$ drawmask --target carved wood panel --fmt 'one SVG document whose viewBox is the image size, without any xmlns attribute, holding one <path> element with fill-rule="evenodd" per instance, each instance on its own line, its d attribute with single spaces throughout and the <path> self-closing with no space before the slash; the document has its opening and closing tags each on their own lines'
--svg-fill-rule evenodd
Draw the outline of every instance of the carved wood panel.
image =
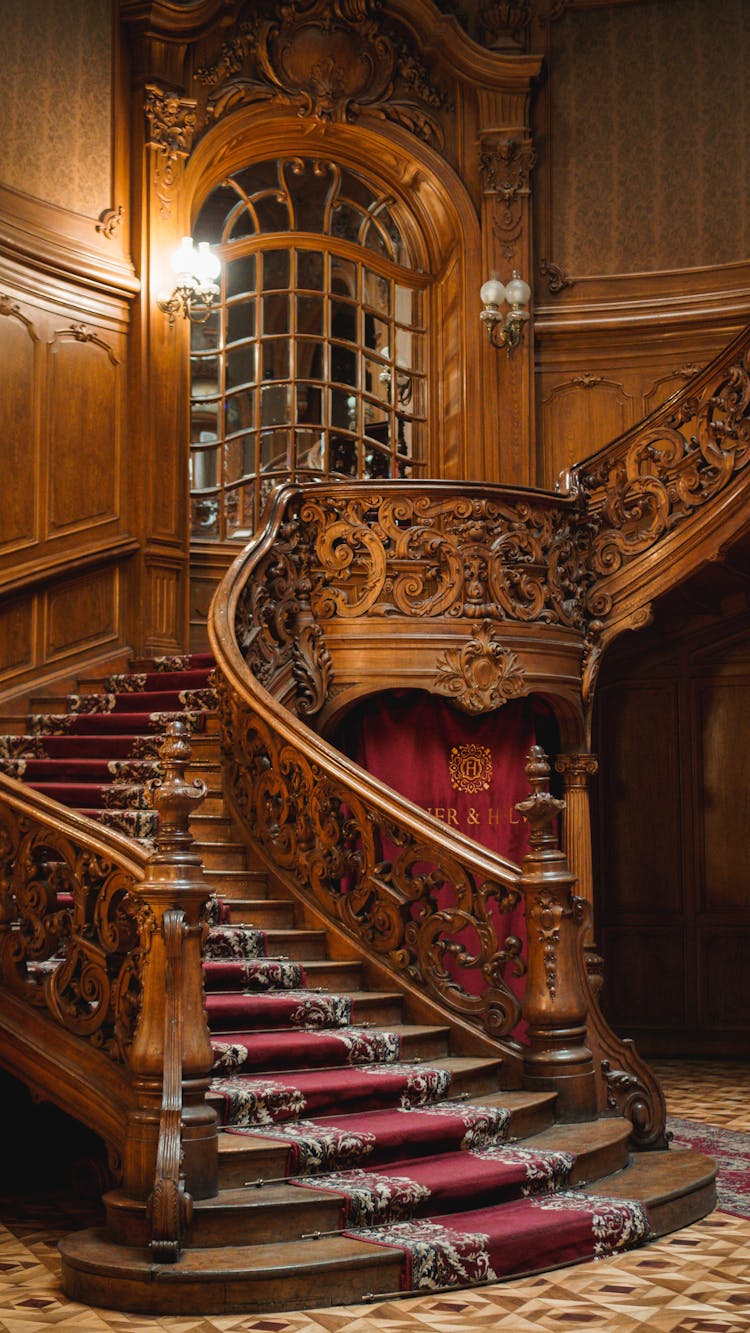
<svg viewBox="0 0 750 1333">
<path fill-rule="evenodd" d="M 638 420 L 637 403 L 621 382 L 606 374 L 585 370 L 555 384 L 541 401 L 541 485 L 553 489 L 560 472 L 574 461 L 575 457 L 585 457 L 603 442 L 615 437 Z"/>
<path fill-rule="evenodd" d="M 120 431 L 119 364 L 109 344 L 89 327 L 78 324 L 55 334 L 49 349 L 48 408 L 49 467 L 48 474 L 49 536 L 85 526 L 89 528 L 116 517 L 118 497 Z"/>
<path fill-rule="evenodd" d="M 108 567 L 48 590 L 45 594 L 46 629 L 44 651 L 45 660 L 55 659 L 72 651 L 116 640 L 118 623 L 119 579 L 117 570 Z"/>
</svg>

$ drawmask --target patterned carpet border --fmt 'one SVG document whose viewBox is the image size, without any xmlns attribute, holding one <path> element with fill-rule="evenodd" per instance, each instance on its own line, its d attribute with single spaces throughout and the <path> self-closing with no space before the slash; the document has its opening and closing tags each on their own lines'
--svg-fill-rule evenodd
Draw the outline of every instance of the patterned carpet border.
<svg viewBox="0 0 750 1333">
<path fill-rule="evenodd" d="M 717 1163 L 717 1206 L 720 1211 L 750 1219 L 750 1134 L 726 1129 L 694 1120 L 669 1116 L 667 1126 L 674 1136 L 673 1146 L 691 1148 L 714 1158 Z"/>
</svg>

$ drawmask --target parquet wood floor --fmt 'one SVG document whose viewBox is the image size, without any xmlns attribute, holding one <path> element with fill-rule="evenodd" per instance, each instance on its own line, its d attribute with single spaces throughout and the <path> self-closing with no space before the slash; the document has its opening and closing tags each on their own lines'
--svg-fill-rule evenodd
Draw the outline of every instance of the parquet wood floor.
<svg viewBox="0 0 750 1333">
<path fill-rule="evenodd" d="M 717 1212 L 687 1230 L 605 1263 L 592 1263 L 468 1292 L 273 1316 L 183 1317 L 146 1318 L 86 1307 L 67 1301 L 60 1292 L 57 1239 L 67 1231 L 91 1224 L 91 1218 L 72 1203 L 58 1200 L 43 1205 L 0 1198 L 0 1330 L 4 1333 L 32 1333 L 53 1328 L 81 1333 L 138 1333 L 161 1329 L 174 1333 L 477 1333 L 582 1332 L 611 1333 L 747 1333 L 750 1328 L 750 1220 Z M 745 1131 L 750 1130 L 750 1066 L 700 1062 L 660 1062 L 657 1067 L 672 1115 Z"/>
</svg>

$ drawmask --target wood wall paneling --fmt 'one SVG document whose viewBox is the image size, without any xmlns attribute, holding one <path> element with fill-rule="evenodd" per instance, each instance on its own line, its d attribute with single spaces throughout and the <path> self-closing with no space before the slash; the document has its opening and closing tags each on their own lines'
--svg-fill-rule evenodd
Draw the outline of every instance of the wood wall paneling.
<svg viewBox="0 0 750 1333">
<path fill-rule="evenodd" d="M 639 1034 L 654 1029 L 683 1027 L 686 1021 L 684 986 L 688 960 L 685 945 L 685 937 L 681 926 L 667 927 L 651 926 L 646 933 L 639 925 L 631 928 L 603 929 L 601 939 L 606 966 L 605 988 L 608 1014 L 616 1027 Z"/>
<path fill-rule="evenodd" d="M 11 677 L 34 663 L 34 651 L 35 609 L 33 600 L 20 597 L 6 602 L 0 606 L 0 682 L 7 677 Z"/>
<path fill-rule="evenodd" d="M 118 568 L 106 567 L 89 573 L 85 577 L 68 580 L 44 591 L 45 613 L 44 661 L 54 660 L 88 648 L 98 647 L 108 642 L 116 641 L 119 622 L 119 603 L 120 581 Z"/>
<path fill-rule="evenodd" d="M 741 1044 L 735 1048 L 737 1055 L 747 1051 L 747 1031 L 750 1008 L 750 969 L 747 962 L 750 957 L 750 930 L 745 926 L 708 927 L 701 931 L 699 938 L 698 965 L 698 1020 L 702 1028 L 721 1036 L 736 1037 Z"/>
<path fill-rule="evenodd" d="M 541 399 L 541 433 L 540 484 L 553 490 L 560 473 L 578 459 L 585 457 L 603 443 L 628 429 L 638 418 L 638 403 L 619 380 L 588 370 L 555 381 Z"/>
<path fill-rule="evenodd" d="M 622 914 L 649 912 L 661 918 L 682 910 L 681 859 L 680 747 L 677 692 L 673 682 L 667 681 L 649 686 L 639 683 L 637 688 L 603 692 L 600 702 L 600 726 L 599 749 L 607 753 L 600 780 L 602 814 L 600 861 L 607 868 L 604 895 L 603 921 Z M 648 748 L 644 751 L 644 737 L 648 737 Z"/>
<path fill-rule="evenodd" d="M 34 325 L 11 298 L 0 295 L 0 436 L 2 447 L 4 480 L 0 490 L 0 552 L 14 550 L 34 542 L 37 532 L 37 514 L 39 441 L 35 410 L 38 400 L 37 360 L 39 341 Z"/>
<path fill-rule="evenodd" d="M 49 378 L 47 432 L 49 445 L 48 493 L 50 536 L 85 527 L 89 528 L 117 518 L 119 496 L 120 412 L 120 366 L 109 345 L 95 333 L 77 327 L 56 333 L 49 350 Z"/>
<path fill-rule="evenodd" d="M 750 876 L 738 860 L 738 846 L 750 824 L 750 674 L 734 683 L 699 680 L 693 686 L 697 748 L 695 798 L 697 879 L 699 899 L 698 910 L 708 913 L 747 913 Z"/>
</svg>

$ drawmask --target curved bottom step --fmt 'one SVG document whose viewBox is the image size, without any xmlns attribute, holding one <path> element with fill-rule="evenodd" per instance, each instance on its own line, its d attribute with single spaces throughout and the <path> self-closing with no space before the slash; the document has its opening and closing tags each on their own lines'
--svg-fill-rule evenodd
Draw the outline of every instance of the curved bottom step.
<svg viewBox="0 0 750 1333">
<path fill-rule="evenodd" d="M 176 1265 L 154 1264 L 147 1250 L 116 1245 L 101 1229 L 72 1234 L 61 1242 L 63 1288 L 67 1297 L 92 1305 L 144 1314 L 263 1313 L 361 1302 L 369 1298 L 467 1286 L 526 1275 L 620 1251 L 698 1220 L 715 1206 L 715 1163 L 709 1158 L 685 1149 L 637 1155 L 626 1168 L 583 1189 L 516 1201 L 502 1206 L 369 1231 L 272 1244 L 186 1249 Z M 651 1230 L 643 1234 L 644 1207 Z"/>
</svg>

